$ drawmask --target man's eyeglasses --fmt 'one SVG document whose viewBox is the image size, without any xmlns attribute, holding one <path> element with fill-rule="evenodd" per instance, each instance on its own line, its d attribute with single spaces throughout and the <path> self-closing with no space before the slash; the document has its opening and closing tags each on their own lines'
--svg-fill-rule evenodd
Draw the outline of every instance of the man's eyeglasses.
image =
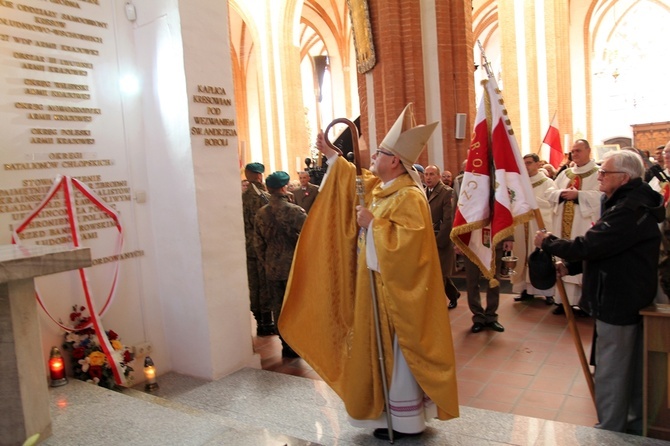
<svg viewBox="0 0 670 446">
<path fill-rule="evenodd" d="M 625 173 L 627 172 L 617 171 L 609 171 L 602 169 L 597 170 L 598 174 L 604 176 L 608 174 L 617 173 Z"/>
<path fill-rule="evenodd" d="M 384 151 L 380 149 L 377 149 L 375 153 L 376 158 L 377 157 L 381 154 L 393 157 L 395 156 L 393 153 Z"/>
</svg>

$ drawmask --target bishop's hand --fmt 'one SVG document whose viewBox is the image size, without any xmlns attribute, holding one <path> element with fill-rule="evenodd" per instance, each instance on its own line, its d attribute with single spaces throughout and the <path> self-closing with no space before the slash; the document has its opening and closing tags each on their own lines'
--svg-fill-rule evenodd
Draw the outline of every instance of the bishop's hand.
<svg viewBox="0 0 670 446">
<path fill-rule="evenodd" d="M 371 211 L 361 205 L 356 206 L 357 218 L 357 222 L 361 228 L 368 228 L 371 221 L 373 220 L 374 216 Z"/>
<path fill-rule="evenodd" d="M 333 155 L 337 154 L 337 151 L 330 147 L 326 142 L 324 133 L 321 131 L 318 132 L 316 143 L 316 148 L 328 158 L 332 157 Z"/>
</svg>

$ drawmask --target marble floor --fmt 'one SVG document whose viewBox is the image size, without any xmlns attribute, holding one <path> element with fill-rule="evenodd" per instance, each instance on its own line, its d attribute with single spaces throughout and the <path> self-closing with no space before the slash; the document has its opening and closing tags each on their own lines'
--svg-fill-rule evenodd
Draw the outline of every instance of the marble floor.
<svg viewBox="0 0 670 446">
<path fill-rule="evenodd" d="M 160 389 L 152 395 L 133 388 L 115 392 L 80 381 L 71 380 L 68 385 L 50 389 L 53 424 L 53 435 L 42 443 L 51 446 L 89 445 L 114 446 L 122 444 L 140 446 L 167 445 L 301 446 L 306 445 L 381 445 L 389 443 L 374 438 L 370 431 L 350 427 L 341 400 L 321 381 L 262 370 L 246 368 L 217 381 L 209 382 L 171 373 L 160 376 Z M 599 430 L 593 428 L 465 406 L 461 406 L 460 417 L 449 421 L 432 421 L 421 437 L 399 439 L 394 444 L 438 446 L 451 445 L 486 446 L 509 445 L 558 446 L 570 445 L 597 446 L 651 445 L 668 446 L 668 442 Z"/>
<path fill-rule="evenodd" d="M 277 337 L 255 338 L 255 348 L 262 358 L 263 370 L 243 369 L 220 380 L 210 382 L 174 373 L 160 375 L 158 392 L 146 393 L 141 387 L 115 392 L 72 379 L 67 386 L 50 389 L 54 435 L 44 441 L 44 445 L 240 445 L 380 445 L 389 443 L 373 438 L 370 431 L 350 427 L 340 400 L 301 359 L 281 359 Z M 504 294 L 501 299 L 500 322 L 507 328 L 503 334 L 487 331 L 476 334 L 470 332 L 470 315 L 464 300 L 450 314 L 457 358 L 461 417 L 448 421 L 432 421 L 421 437 L 396 440 L 398 445 L 595 445 L 670 445 L 663 441 L 593 429 L 595 414 L 564 317 L 551 314 L 551 309 L 538 299 L 528 303 L 514 303 L 512 294 Z M 591 322 L 586 318 L 577 322 L 587 354 L 591 332 Z"/>
</svg>

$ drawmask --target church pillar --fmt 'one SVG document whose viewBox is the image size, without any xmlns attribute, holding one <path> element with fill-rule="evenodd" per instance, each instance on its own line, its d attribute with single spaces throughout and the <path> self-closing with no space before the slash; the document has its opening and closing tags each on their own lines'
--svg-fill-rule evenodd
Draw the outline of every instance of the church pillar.
<svg viewBox="0 0 670 446">
<path fill-rule="evenodd" d="M 495 74 L 502 73 L 499 81 L 512 124 L 522 153 L 537 153 L 541 146 L 542 140 L 555 113 L 558 118 L 559 133 L 563 134 L 572 134 L 572 121 L 570 69 L 570 54 L 569 45 L 564 44 L 569 35 L 569 7 L 559 0 L 549 0 L 544 2 L 499 2 L 498 9 L 501 37 L 501 67 L 492 67 Z"/>
<path fill-rule="evenodd" d="M 404 0 L 369 0 L 371 26 L 376 56 L 376 65 L 368 72 L 359 76 L 359 95 L 361 103 L 361 129 L 373 151 L 408 102 L 413 102 L 417 124 L 438 121 L 442 123 L 429 142 L 428 150 L 423 152 L 418 161 L 423 164 L 436 164 L 458 172 L 460 163 L 466 156 L 475 110 L 474 101 L 471 2 L 464 1 L 442 2 L 431 0 L 414 1 Z M 466 114 L 465 139 L 455 139 L 456 113 Z"/>
<path fill-rule="evenodd" d="M 549 116 L 550 121 L 555 111 L 558 118 L 559 133 L 563 135 L 573 135 L 573 127 L 571 68 L 570 45 L 565 44 L 566 36 L 570 36 L 570 16 L 569 5 L 561 0 L 547 0 L 545 8 L 546 32 L 547 81 Z M 569 150 L 571 146 L 563 147 L 564 153 Z M 569 144 L 573 142 L 570 137 Z M 566 142 L 561 138 L 562 143 Z"/>
<path fill-rule="evenodd" d="M 441 105 L 443 148 L 443 163 L 442 168 L 452 171 L 454 177 L 458 174 L 462 161 L 466 159 L 476 112 L 474 77 L 474 63 L 472 23 L 472 1 L 454 1 L 446 2 L 436 1 L 435 13 L 437 20 L 437 55 L 439 63 L 439 83 L 442 100 Z M 464 138 L 460 138 L 456 131 L 456 114 L 465 114 L 465 123 Z"/>
</svg>

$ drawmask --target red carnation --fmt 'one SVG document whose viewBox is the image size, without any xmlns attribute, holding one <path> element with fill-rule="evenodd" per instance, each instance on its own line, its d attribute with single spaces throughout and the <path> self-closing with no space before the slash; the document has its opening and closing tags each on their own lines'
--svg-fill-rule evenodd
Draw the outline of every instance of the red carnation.
<svg viewBox="0 0 670 446">
<path fill-rule="evenodd" d="M 102 366 L 90 366 L 88 372 L 91 377 L 91 378 L 95 378 L 102 379 L 103 375 L 103 373 Z"/>
<path fill-rule="evenodd" d="M 72 350 L 72 357 L 77 360 L 82 359 L 85 357 L 85 349 L 82 347 L 78 347 Z"/>
<path fill-rule="evenodd" d="M 124 351 L 123 360 L 126 364 L 127 363 L 133 360 L 133 356 L 131 352 L 127 350 Z"/>
<path fill-rule="evenodd" d="M 118 339 L 119 335 L 112 330 L 109 330 L 107 333 L 109 340 L 114 340 Z"/>
</svg>

